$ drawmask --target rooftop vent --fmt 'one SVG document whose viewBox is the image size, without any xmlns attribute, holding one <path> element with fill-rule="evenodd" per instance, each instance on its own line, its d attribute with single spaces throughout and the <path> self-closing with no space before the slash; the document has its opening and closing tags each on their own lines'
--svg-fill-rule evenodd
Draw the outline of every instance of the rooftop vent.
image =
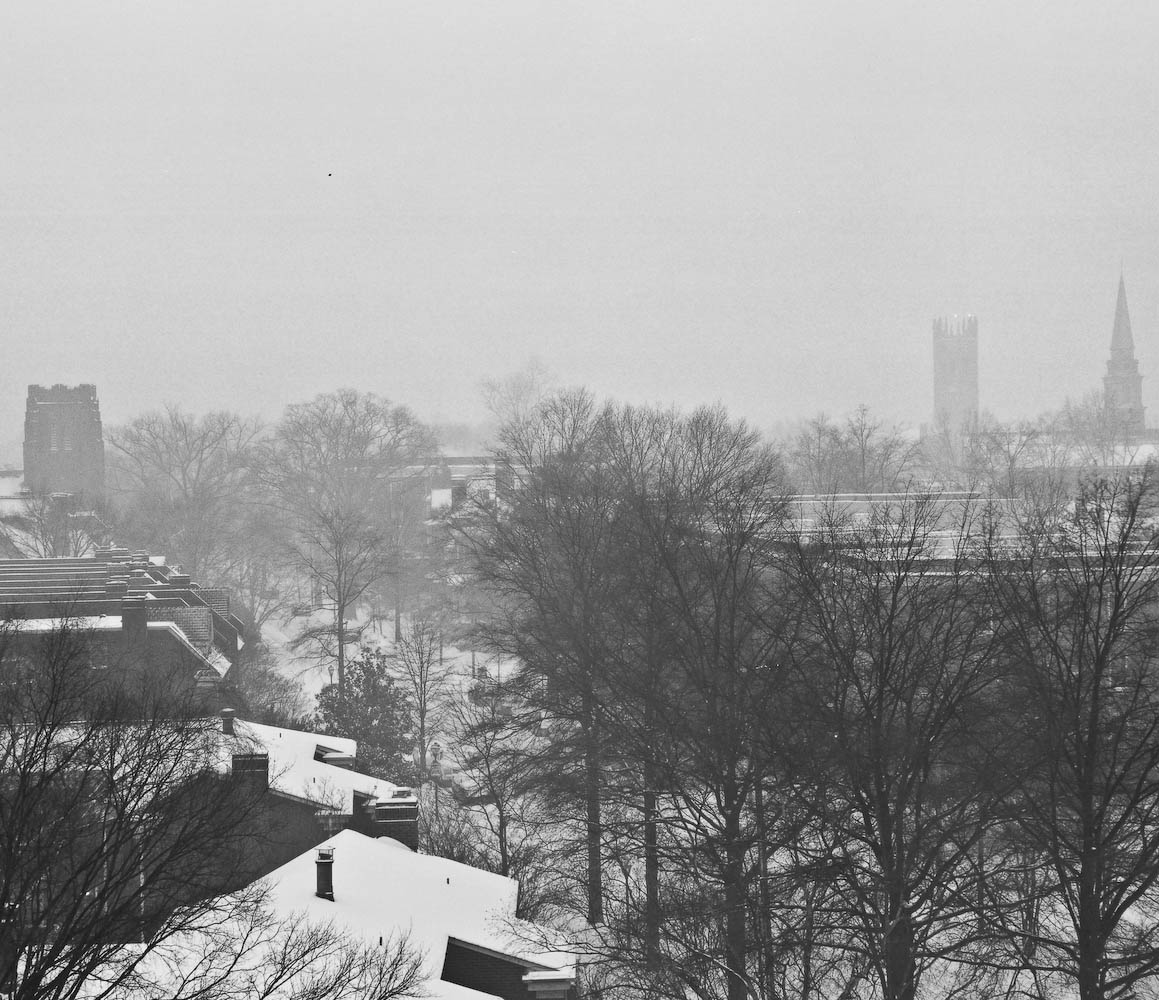
<svg viewBox="0 0 1159 1000">
<path fill-rule="evenodd" d="M 316 896 L 334 902 L 333 879 L 333 869 L 334 847 L 321 847 L 317 849 L 316 868 Z"/>
</svg>

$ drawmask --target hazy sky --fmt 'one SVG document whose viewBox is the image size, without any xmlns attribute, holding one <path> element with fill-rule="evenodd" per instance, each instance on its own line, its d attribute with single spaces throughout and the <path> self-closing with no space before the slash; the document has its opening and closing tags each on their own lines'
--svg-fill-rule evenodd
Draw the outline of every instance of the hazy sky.
<svg viewBox="0 0 1159 1000">
<path fill-rule="evenodd" d="M 822 411 L 840 415 L 862 401 L 901 421 L 927 420 L 931 405 L 930 325 L 934 315 L 975 312 L 980 321 L 982 404 L 1004 417 L 1036 412 L 1097 386 L 1104 369 L 1122 263 L 1151 422 L 1159 413 L 1159 3 L 979 3 L 516 2 L 512 0 L 328 2 L 6 3 L 0 5 L 0 324 L 0 441 L 19 441 L 27 383 L 96 382 L 107 425 L 173 400 L 194 411 L 225 407 L 275 418 L 283 406 L 347 384 L 407 403 L 431 421 L 479 418 L 478 380 L 510 373 L 534 355 L 564 379 L 622 399 L 687 405 L 717 400 L 761 426 Z"/>
</svg>

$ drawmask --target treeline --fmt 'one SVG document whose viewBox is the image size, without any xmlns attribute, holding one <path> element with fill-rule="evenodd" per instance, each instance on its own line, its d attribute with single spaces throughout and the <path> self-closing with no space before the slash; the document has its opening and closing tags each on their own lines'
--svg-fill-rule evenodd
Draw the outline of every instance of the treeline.
<svg viewBox="0 0 1159 1000">
<path fill-rule="evenodd" d="M 479 641 L 523 665 L 515 676 L 486 688 L 460 719 L 460 739 L 493 865 L 524 880 L 524 911 L 540 907 L 577 918 L 593 997 L 749 998 L 994 996 L 1106 998 L 1145 995 L 1159 964 L 1159 679 L 1155 672 L 1157 560 L 1153 471 L 1083 481 L 1070 498 L 1024 492 L 1018 500 L 952 501 L 914 489 L 852 517 L 838 505 L 813 504 L 805 517 L 783 459 L 750 428 L 714 408 L 686 414 L 598 403 L 582 392 L 544 399 L 533 417 L 508 424 L 498 457 L 505 490 L 458 521 L 457 533 L 479 594 Z"/>
<path fill-rule="evenodd" d="M 1126 416 L 1106 406 L 1101 393 L 1092 393 L 1077 401 L 1069 400 L 1058 410 L 1041 414 L 1037 418 L 1001 421 L 986 412 L 964 426 L 951 426 L 943 421 L 922 428 L 920 433 L 890 423 L 863 405 L 839 420 L 821 414 L 782 431 L 776 438 L 787 459 L 791 485 L 796 492 L 810 494 L 901 492 L 918 484 L 933 488 L 969 491 L 1009 498 L 1048 488 L 1074 490 L 1076 469 L 1125 467 L 1135 462 L 1145 447 Z"/>
</svg>

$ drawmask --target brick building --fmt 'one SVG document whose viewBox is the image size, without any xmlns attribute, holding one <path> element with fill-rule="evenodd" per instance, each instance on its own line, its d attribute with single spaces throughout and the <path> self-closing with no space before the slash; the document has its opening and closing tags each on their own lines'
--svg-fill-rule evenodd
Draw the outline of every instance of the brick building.
<svg viewBox="0 0 1159 1000">
<path fill-rule="evenodd" d="M 201 587 L 187 576 L 141 552 L 106 547 L 90 558 L 0 559 L 0 620 L 10 641 L 28 646 L 59 631 L 63 622 L 84 645 L 84 654 L 93 666 L 104 666 L 131 659 L 148 667 L 180 667 L 181 671 L 212 685 L 226 676 L 240 653 L 242 622 L 231 612 L 229 591 Z"/>
</svg>

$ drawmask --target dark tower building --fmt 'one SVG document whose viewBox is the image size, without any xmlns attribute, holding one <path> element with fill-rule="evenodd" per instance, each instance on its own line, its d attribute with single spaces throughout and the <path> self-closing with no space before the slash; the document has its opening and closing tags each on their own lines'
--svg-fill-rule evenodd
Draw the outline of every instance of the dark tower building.
<svg viewBox="0 0 1159 1000">
<path fill-rule="evenodd" d="M 962 319 L 936 318 L 933 322 L 934 399 L 934 426 L 956 432 L 976 423 L 978 415 L 978 329 L 976 316 L 969 315 Z"/>
<path fill-rule="evenodd" d="M 1106 407 L 1120 416 L 1125 431 L 1132 436 L 1141 436 L 1145 429 L 1141 387 L 1142 379 L 1134 353 L 1133 338 L 1123 278 L 1120 276 L 1109 360 L 1107 364 L 1107 373 L 1104 377 L 1104 398 Z"/>
<path fill-rule="evenodd" d="M 32 384 L 28 389 L 24 438 L 24 486 L 34 493 L 82 493 L 93 496 L 103 493 L 105 471 L 103 438 L 96 388 L 90 384 L 71 387 L 58 384 L 48 388 Z"/>
</svg>

